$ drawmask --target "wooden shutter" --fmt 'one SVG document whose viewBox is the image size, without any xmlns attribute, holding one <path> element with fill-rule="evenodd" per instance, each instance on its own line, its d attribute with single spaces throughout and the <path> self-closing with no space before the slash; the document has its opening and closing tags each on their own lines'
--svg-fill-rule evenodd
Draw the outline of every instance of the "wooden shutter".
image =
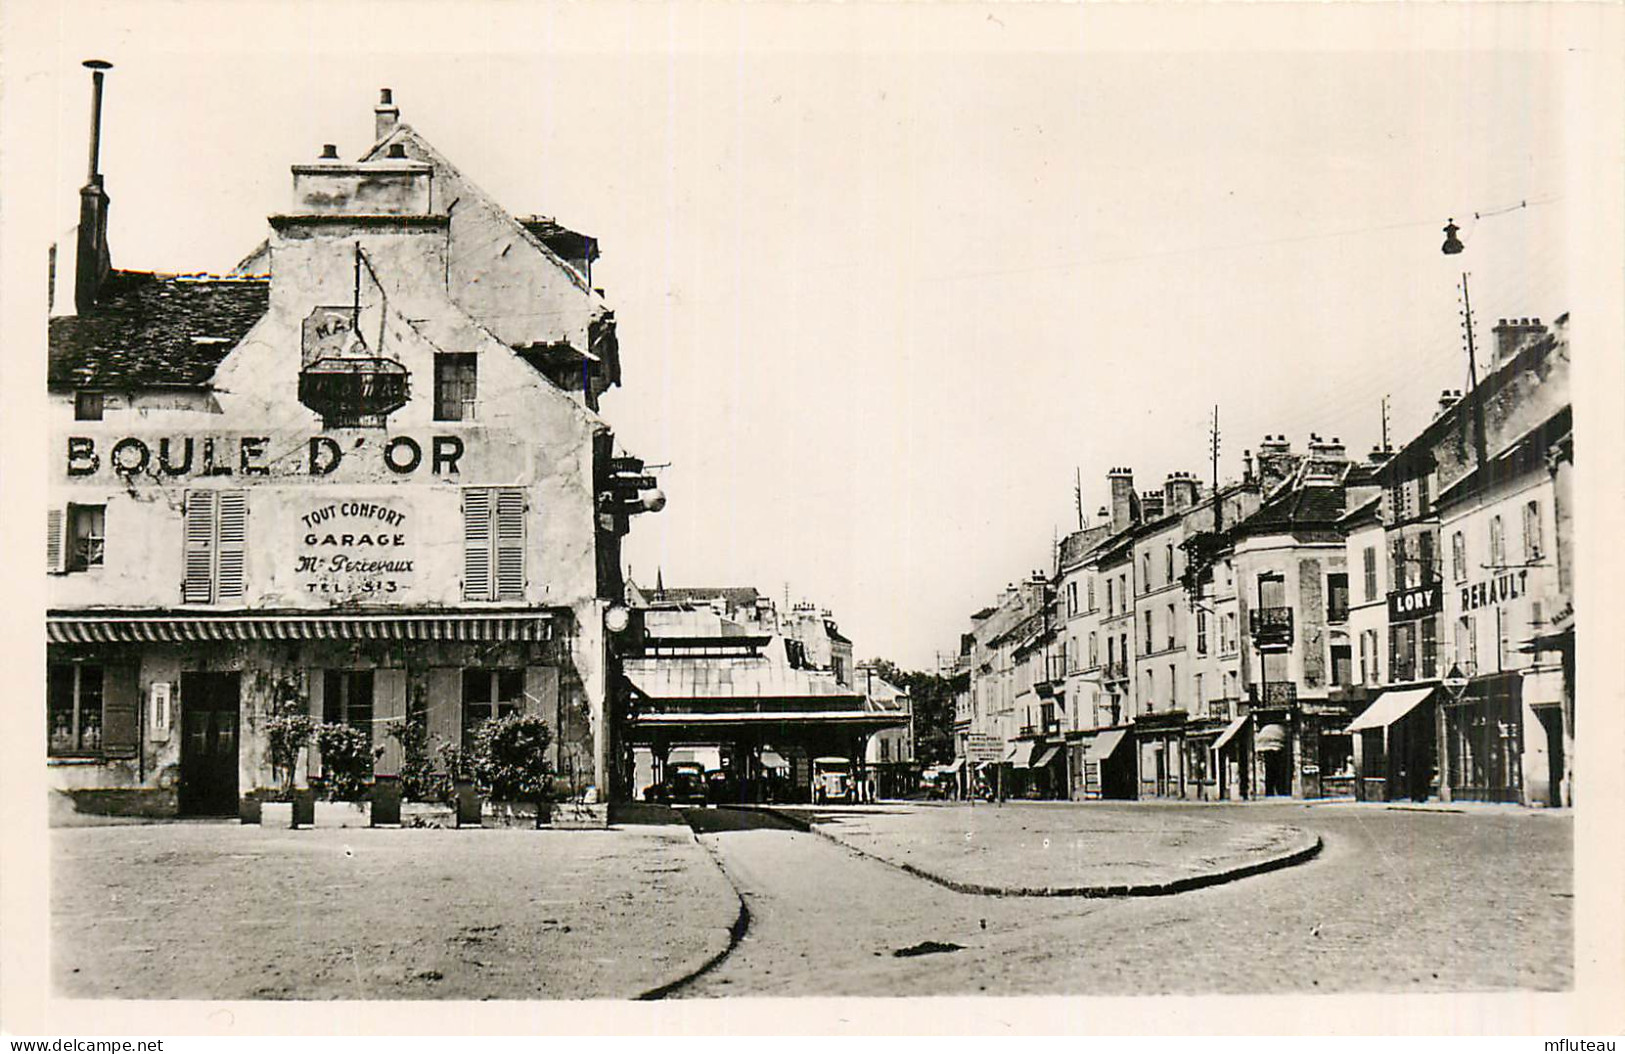
<svg viewBox="0 0 1625 1054">
<path fill-rule="evenodd" d="M 309 716 L 319 725 L 325 718 L 325 670 L 313 667 L 307 669 L 307 696 Z M 306 750 L 306 779 L 321 772 L 320 752 L 317 743 L 316 737 L 313 736 Z"/>
<path fill-rule="evenodd" d="M 436 770 L 443 768 L 438 751 L 442 744 L 461 746 L 462 670 L 457 667 L 431 667 L 428 672 L 427 728 L 430 736 L 429 750 Z"/>
<path fill-rule="evenodd" d="M 495 526 L 496 591 L 494 599 L 522 599 L 525 591 L 525 497 L 522 489 L 500 489 L 496 493 Z"/>
<path fill-rule="evenodd" d="M 218 491 L 217 536 L 216 543 L 217 558 L 216 601 L 221 602 L 243 599 L 245 589 L 247 493 L 241 490 Z"/>
<path fill-rule="evenodd" d="M 558 714 L 559 669 L 549 666 L 526 666 L 525 671 L 524 696 L 522 703 L 522 712 L 541 717 L 546 720 L 555 733 Z"/>
<path fill-rule="evenodd" d="M 379 668 L 374 671 L 374 721 L 376 732 L 373 745 L 384 747 L 384 752 L 375 764 L 376 774 L 399 775 L 404 758 L 400 742 L 389 733 L 390 728 L 404 721 L 407 717 L 406 670 L 398 668 Z"/>
<path fill-rule="evenodd" d="M 62 508 L 49 508 L 47 512 L 47 541 L 46 552 L 48 573 L 63 573 L 66 569 L 66 559 L 67 545 L 65 537 L 67 526 L 67 517 L 66 510 Z"/>
<path fill-rule="evenodd" d="M 188 603 L 210 603 L 213 599 L 213 578 L 215 527 L 215 494 L 210 491 L 193 490 L 186 492 L 183 511 L 184 551 L 182 601 Z"/>
<path fill-rule="evenodd" d="M 463 491 L 463 508 L 465 532 L 464 597 L 468 600 L 486 600 L 492 598 L 492 575 L 491 558 L 492 542 L 491 491 L 475 488 Z"/>
<path fill-rule="evenodd" d="M 103 678 L 103 716 L 102 731 L 104 752 L 109 756 L 134 757 L 139 747 L 139 698 L 138 669 L 130 664 L 105 667 Z"/>
</svg>

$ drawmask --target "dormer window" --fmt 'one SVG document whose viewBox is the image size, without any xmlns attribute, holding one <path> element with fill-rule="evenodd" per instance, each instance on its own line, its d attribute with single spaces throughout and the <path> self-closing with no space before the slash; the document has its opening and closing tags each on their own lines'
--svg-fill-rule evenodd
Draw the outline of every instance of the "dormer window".
<svg viewBox="0 0 1625 1054">
<path fill-rule="evenodd" d="M 477 383 L 477 356 L 470 353 L 436 353 L 435 358 L 435 400 L 434 419 L 438 421 L 470 421 L 475 418 Z"/>
<path fill-rule="evenodd" d="M 102 391 L 75 391 L 75 419 L 83 421 L 99 421 L 103 419 L 104 404 Z"/>
</svg>

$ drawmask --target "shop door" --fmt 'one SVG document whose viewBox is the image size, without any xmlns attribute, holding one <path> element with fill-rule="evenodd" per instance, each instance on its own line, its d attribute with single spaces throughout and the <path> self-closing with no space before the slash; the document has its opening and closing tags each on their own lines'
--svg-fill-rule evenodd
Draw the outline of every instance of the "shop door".
<svg viewBox="0 0 1625 1054">
<path fill-rule="evenodd" d="M 1564 765 L 1564 753 L 1561 711 L 1555 707 L 1542 707 L 1535 710 L 1546 735 L 1548 764 L 1548 799 L 1546 804 L 1552 807 L 1562 807 L 1562 784 Z"/>
<path fill-rule="evenodd" d="M 238 809 L 238 732 L 240 675 L 233 673 L 183 673 L 181 683 L 182 732 L 178 807 L 182 815 L 234 815 Z"/>
</svg>

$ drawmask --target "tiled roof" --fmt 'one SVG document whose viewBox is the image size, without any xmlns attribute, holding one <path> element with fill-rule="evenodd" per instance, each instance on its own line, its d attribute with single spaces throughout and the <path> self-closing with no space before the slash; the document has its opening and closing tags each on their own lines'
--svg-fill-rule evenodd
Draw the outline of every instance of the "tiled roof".
<svg viewBox="0 0 1625 1054">
<path fill-rule="evenodd" d="M 1330 524 L 1339 520 L 1345 512 L 1346 489 L 1341 484 L 1327 485 L 1308 484 L 1285 489 L 1237 527 L 1237 531 L 1242 534 L 1275 528 L 1289 529 L 1293 527 Z"/>
<path fill-rule="evenodd" d="M 861 693 L 838 684 L 830 672 L 794 668 L 767 656 L 740 657 L 684 656 L 680 657 L 628 658 L 623 661 L 623 671 L 639 692 L 653 700 L 707 699 L 793 699 L 816 698 L 828 704 L 842 703 L 859 710 L 865 706 Z"/>
<path fill-rule="evenodd" d="M 653 599 L 670 603 L 690 603 L 707 604 L 718 598 L 723 598 L 734 607 L 753 606 L 761 596 L 754 587 L 667 587 L 660 591 L 653 592 L 646 591 Z"/>
<path fill-rule="evenodd" d="M 159 275 L 145 272 L 113 271 L 92 314 L 50 319 L 48 384 L 54 388 L 203 387 L 221 361 L 267 310 L 270 282 L 262 278 L 225 278 Z"/>
</svg>

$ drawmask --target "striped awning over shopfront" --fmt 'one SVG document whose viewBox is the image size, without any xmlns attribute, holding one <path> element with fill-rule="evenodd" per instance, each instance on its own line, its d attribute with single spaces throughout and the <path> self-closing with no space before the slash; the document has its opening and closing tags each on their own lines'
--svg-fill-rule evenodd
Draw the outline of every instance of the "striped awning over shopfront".
<svg viewBox="0 0 1625 1054">
<path fill-rule="evenodd" d="M 172 643 L 283 640 L 345 640 L 515 642 L 544 641 L 552 639 L 552 614 L 544 610 L 519 613 L 447 612 L 428 614 L 342 613 L 211 615 L 114 615 L 48 614 L 46 639 L 52 643 Z"/>
</svg>

